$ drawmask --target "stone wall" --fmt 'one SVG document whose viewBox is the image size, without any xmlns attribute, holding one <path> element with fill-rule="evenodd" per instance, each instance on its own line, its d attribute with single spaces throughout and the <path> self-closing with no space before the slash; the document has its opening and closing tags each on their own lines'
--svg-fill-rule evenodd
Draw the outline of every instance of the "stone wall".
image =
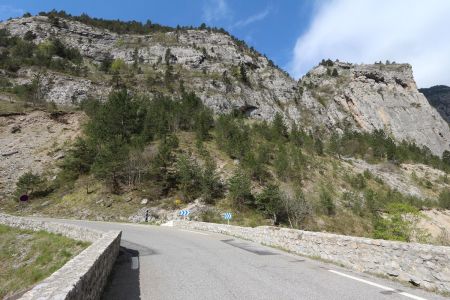
<svg viewBox="0 0 450 300">
<path fill-rule="evenodd" d="M 428 245 L 424 244 L 397 242 L 316 232 L 312 232 L 283 228 L 264 226 L 254 228 L 199 222 L 174 220 L 173 225 L 177 227 L 214 232 L 238 237 L 271 246 L 279 247 L 297 254 L 328 260 L 345 266 L 358 271 L 393 277 L 403 281 L 410 282 L 423 288 L 445 292 L 450 292 L 450 247 Z"/>
<path fill-rule="evenodd" d="M 103 232 L 74 225 L 43 221 L 0 214 L 0 223 L 8 226 L 37 231 L 42 230 L 63 235 L 76 240 L 80 240 L 92 242 L 90 246 L 68 262 L 60 269 L 26 293 L 20 298 L 25 300 L 38 299 L 99 299 L 108 277 L 111 271 L 119 251 L 121 235 L 121 231 L 115 231 Z"/>
</svg>

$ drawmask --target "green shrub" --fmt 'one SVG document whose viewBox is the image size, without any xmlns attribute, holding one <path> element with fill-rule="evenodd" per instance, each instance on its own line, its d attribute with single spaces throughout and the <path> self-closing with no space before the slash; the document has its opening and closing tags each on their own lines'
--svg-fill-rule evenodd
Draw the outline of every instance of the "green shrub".
<svg viewBox="0 0 450 300">
<path fill-rule="evenodd" d="M 254 202 L 254 198 L 251 192 L 251 181 L 248 175 L 239 170 L 228 180 L 228 197 L 232 202 L 235 205 L 242 208 L 245 205 L 252 205 Z"/>
<path fill-rule="evenodd" d="M 230 114 L 228 115 L 221 115 L 218 119 L 216 125 L 216 135 L 218 146 L 224 150 L 230 157 L 234 158 L 243 159 L 250 150 L 251 152 L 251 147 L 250 128 L 244 123 L 242 118 L 236 118 Z"/>
<path fill-rule="evenodd" d="M 440 207 L 446 209 L 450 209 L 450 191 L 449 189 L 445 189 L 440 192 L 438 202 Z"/>
<path fill-rule="evenodd" d="M 46 195 L 49 191 L 49 187 L 47 185 L 47 181 L 39 175 L 31 172 L 27 172 L 20 176 L 16 184 L 16 188 L 15 195 L 18 196 L 25 194 L 30 196 L 30 197 Z"/>
<path fill-rule="evenodd" d="M 119 58 L 112 60 L 112 62 L 110 68 L 113 73 L 119 73 L 126 70 L 127 68 L 127 66 L 124 60 Z"/>
<path fill-rule="evenodd" d="M 280 217 L 280 215 L 283 210 L 283 202 L 282 198 L 283 196 L 280 191 L 278 185 L 269 184 L 264 188 L 262 192 L 258 194 L 255 198 L 255 203 L 258 210 L 262 211 L 265 215 L 273 219 L 274 224 L 278 224 Z"/>
<path fill-rule="evenodd" d="M 179 157 L 176 165 L 178 186 L 184 197 L 187 202 L 190 202 L 200 196 L 202 187 L 201 185 L 202 181 L 202 175 L 201 170 L 198 164 L 194 161 L 189 160 L 185 155 Z"/>
<path fill-rule="evenodd" d="M 361 190 L 365 188 L 367 184 L 366 181 L 366 179 L 363 174 L 359 173 L 357 175 L 353 176 L 348 176 L 348 179 L 351 186 L 356 189 Z"/>
<path fill-rule="evenodd" d="M 335 204 L 334 204 L 330 190 L 322 186 L 320 189 L 319 194 L 320 203 L 322 210 L 326 215 L 330 216 L 335 214 L 336 210 Z"/>
<path fill-rule="evenodd" d="M 210 204 L 214 204 L 215 200 L 221 197 L 223 193 L 223 186 L 220 180 L 216 170 L 216 166 L 213 160 L 208 158 L 205 163 L 205 164 L 201 173 L 202 174 L 200 183 L 201 191 L 201 195 L 204 202 Z"/>
<path fill-rule="evenodd" d="M 419 211 L 414 207 L 408 204 L 402 203 L 389 203 L 386 209 L 386 216 L 379 216 L 374 219 L 374 238 L 390 240 L 394 240 L 410 242 L 416 227 L 416 218 L 419 214 Z"/>
</svg>

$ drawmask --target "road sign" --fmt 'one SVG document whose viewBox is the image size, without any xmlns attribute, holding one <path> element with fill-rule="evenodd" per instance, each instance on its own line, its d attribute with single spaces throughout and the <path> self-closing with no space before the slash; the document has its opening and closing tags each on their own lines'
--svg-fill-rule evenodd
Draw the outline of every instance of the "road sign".
<svg viewBox="0 0 450 300">
<path fill-rule="evenodd" d="M 227 212 L 223 214 L 223 219 L 224 217 L 225 221 L 226 219 L 229 226 L 229 220 L 232 219 L 232 214 L 231 212 Z"/>
<path fill-rule="evenodd" d="M 180 216 L 188 216 L 190 213 L 190 211 L 188 210 L 180 210 L 179 213 Z"/>
<path fill-rule="evenodd" d="M 223 214 L 223 218 L 226 220 L 228 220 L 232 219 L 232 213 L 228 212 L 227 212 Z"/>
</svg>

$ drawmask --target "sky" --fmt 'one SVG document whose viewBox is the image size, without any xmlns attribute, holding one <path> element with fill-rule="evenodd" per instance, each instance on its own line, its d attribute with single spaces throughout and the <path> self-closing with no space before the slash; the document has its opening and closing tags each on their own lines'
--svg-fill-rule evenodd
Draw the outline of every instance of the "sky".
<svg viewBox="0 0 450 300">
<path fill-rule="evenodd" d="M 144 22 L 149 18 L 152 22 L 170 26 L 183 25 L 199 26 L 203 22 L 210 26 L 222 27 L 260 52 L 266 55 L 282 68 L 298 79 L 324 58 L 336 59 L 356 63 L 370 63 L 387 60 L 412 64 L 415 78 L 419 87 L 427 87 L 440 84 L 450 85 L 450 0 L 249 0 L 164 0 L 75 0 L 71 1 L 51 0 L 0 0 L 0 20 L 21 16 L 26 12 L 36 14 L 41 11 L 62 10 L 74 15 L 85 13 L 91 16 L 109 19 L 136 20 Z"/>
</svg>

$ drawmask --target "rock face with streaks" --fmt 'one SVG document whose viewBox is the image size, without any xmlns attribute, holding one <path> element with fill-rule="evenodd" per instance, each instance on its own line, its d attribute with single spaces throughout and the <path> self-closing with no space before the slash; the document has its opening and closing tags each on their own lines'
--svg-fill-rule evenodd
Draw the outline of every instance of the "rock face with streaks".
<svg viewBox="0 0 450 300">
<path fill-rule="evenodd" d="M 36 36 L 34 43 L 40 43 L 55 36 L 68 46 L 77 48 L 84 58 L 97 65 L 108 56 L 119 59 L 130 65 L 138 58 L 139 64 L 152 70 L 144 70 L 148 78 L 154 75 L 156 81 L 164 77 L 166 64 L 173 65 L 175 76 L 183 80 L 185 86 L 195 91 L 205 103 L 217 112 L 228 112 L 234 109 L 241 109 L 251 116 L 262 119 L 272 119 L 276 112 L 280 112 L 292 120 L 298 119 L 299 115 L 294 100 L 298 98 L 296 82 L 285 73 L 272 65 L 267 58 L 239 44 L 227 34 L 205 30 L 184 30 L 164 33 L 160 32 L 145 35 L 119 34 L 85 25 L 74 21 L 66 21 L 67 26 L 61 27 L 53 26 L 45 16 L 14 19 L 1 24 L 0 28 L 7 28 L 12 35 L 24 36 L 27 31 L 32 31 Z M 49 93 L 48 98 L 59 104 L 64 99 L 71 99 L 77 103 L 74 80 L 68 80 L 60 86 L 67 86 L 67 96 L 60 93 Z M 93 83 L 88 80 L 79 80 L 78 85 L 81 91 L 88 89 Z M 240 73 L 241 64 L 247 71 L 248 80 L 243 82 Z"/>
<path fill-rule="evenodd" d="M 131 82 L 130 89 L 150 96 L 164 93 L 175 96 L 180 93 L 181 85 L 197 94 L 205 104 L 218 113 L 225 113 L 237 109 L 251 117 L 271 121 L 277 112 L 283 115 L 288 124 L 296 123 L 308 130 L 321 130 L 327 133 L 335 131 L 341 132 L 346 128 L 364 131 L 383 129 L 398 140 L 408 140 L 429 148 L 434 154 L 441 155 L 444 150 L 449 149 L 450 131 L 446 122 L 417 89 L 413 78 L 411 66 L 407 64 L 389 64 L 359 65 L 327 61 L 314 68 L 298 82 L 274 65 L 264 56 L 225 33 L 204 29 L 184 29 L 144 34 L 120 34 L 71 20 L 64 20 L 64 26 L 56 26 L 45 16 L 13 19 L 0 24 L 0 28 L 6 28 L 11 34 L 23 37 L 30 30 L 36 37 L 32 42 L 41 43 L 51 38 L 59 38 L 65 45 L 79 49 L 83 57 L 85 74 L 81 77 L 58 74 L 50 71 L 43 77 L 43 92 L 47 100 L 66 105 L 75 105 L 84 99 L 91 97 L 104 99 L 112 88 L 113 83 L 109 75 L 99 71 L 99 66 L 107 57 L 123 60 L 130 70 L 134 67 L 134 71 L 124 75 Z M 20 70 L 18 78 L 11 81 L 30 80 L 32 70 Z M 172 82 L 169 87 L 165 81 L 169 68 Z"/>
<path fill-rule="evenodd" d="M 449 149 L 450 139 L 450 133 L 448 125 L 440 115 L 428 102 L 424 95 L 418 91 L 413 77 L 411 65 L 407 64 L 391 64 L 357 65 L 345 63 L 335 62 L 331 66 L 320 65 L 312 70 L 300 81 L 299 85 L 303 92 L 302 102 L 312 111 L 312 124 L 322 124 L 326 129 L 331 130 L 335 128 L 343 129 L 348 127 L 363 131 L 384 130 L 398 140 L 408 140 L 429 148 L 434 154 L 441 155 L 444 150 Z"/>
</svg>

